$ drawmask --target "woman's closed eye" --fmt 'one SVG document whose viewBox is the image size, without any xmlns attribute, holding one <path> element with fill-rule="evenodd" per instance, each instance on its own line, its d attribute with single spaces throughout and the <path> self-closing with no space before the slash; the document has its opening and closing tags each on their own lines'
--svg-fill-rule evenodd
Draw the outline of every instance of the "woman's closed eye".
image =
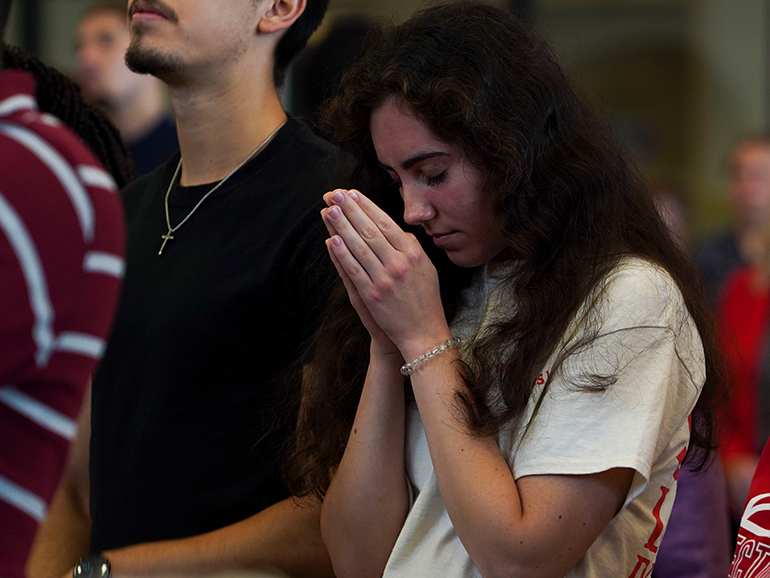
<svg viewBox="0 0 770 578">
<path fill-rule="evenodd" d="M 447 171 L 446 170 L 433 177 L 428 177 L 426 174 L 426 182 L 428 186 L 437 186 L 443 183 L 446 179 L 447 175 Z"/>
<path fill-rule="evenodd" d="M 421 173 L 418 178 L 421 178 L 426 185 L 432 187 L 440 185 L 445 182 L 447 175 L 447 171 L 446 169 L 434 176 L 429 176 L 429 174 Z M 392 180 L 392 184 L 401 189 L 403 185 L 399 177 L 392 171 L 388 170 L 388 174 Z"/>
</svg>

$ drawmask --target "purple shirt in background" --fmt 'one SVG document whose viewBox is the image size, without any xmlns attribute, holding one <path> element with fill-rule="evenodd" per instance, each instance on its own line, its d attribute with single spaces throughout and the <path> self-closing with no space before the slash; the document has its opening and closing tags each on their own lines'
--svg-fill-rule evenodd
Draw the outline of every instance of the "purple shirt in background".
<svg viewBox="0 0 770 578">
<path fill-rule="evenodd" d="M 652 578 L 724 578 L 729 572 L 732 545 L 730 535 L 726 486 L 721 462 L 717 459 L 702 473 L 693 473 L 686 465 L 681 468 L 676 497 L 666 532 L 661 542 Z"/>
</svg>

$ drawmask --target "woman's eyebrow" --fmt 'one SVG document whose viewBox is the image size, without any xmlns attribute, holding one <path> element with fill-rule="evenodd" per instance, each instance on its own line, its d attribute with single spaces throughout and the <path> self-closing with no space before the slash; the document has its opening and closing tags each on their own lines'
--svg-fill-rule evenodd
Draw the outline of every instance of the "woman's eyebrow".
<svg viewBox="0 0 770 578">
<path fill-rule="evenodd" d="M 410 158 L 404 161 L 401 165 L 402 169 L 407 170 L 419 162 L 427 159 L 442 156 L 451 156 L 446 152 L 437 151 L 433 152 L 423 153 Z M 392 167 L 389 166 L 381 162 L 377 162 L 384 170 L 393 171 Z"/>
</svg>

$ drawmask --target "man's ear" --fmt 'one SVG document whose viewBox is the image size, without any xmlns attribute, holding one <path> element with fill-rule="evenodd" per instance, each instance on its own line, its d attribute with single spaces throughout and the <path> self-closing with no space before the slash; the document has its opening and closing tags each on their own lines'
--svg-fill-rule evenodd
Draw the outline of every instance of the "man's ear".
<svg viewBox="0 0 770 578">
<path fill-rule="evenodd" d="M 266 0 L 265 10 L 258 24 L 258 32 L 265 34 L 276 32 L 287 29 L 295 22 L 304 11 L 306 6 L 307 0 Z"/>
</svg>

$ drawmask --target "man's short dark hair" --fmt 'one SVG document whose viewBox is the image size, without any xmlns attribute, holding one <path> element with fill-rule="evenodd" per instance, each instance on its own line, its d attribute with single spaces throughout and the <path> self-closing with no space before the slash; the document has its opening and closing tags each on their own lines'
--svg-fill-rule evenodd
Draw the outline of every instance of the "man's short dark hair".
<svg viewBox="0 0 770 578">
<path fill-rule="evenodd" d="M 273 76 L 276 87 L 280 87 L 284 82 L 288 67 L 293 60 L 305 46 L 312 33 L 317 29 L 323 19 L 330 0 L 307 0 L 306 9 L 286 32 L 277 44 L 275 51 Z"/>
</svg>

